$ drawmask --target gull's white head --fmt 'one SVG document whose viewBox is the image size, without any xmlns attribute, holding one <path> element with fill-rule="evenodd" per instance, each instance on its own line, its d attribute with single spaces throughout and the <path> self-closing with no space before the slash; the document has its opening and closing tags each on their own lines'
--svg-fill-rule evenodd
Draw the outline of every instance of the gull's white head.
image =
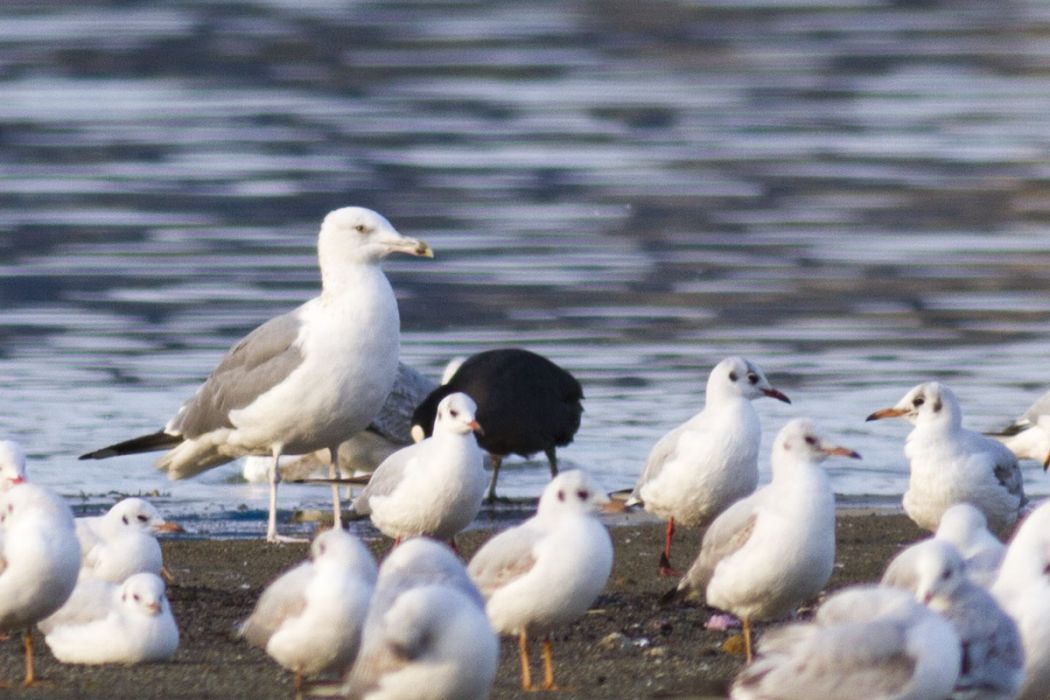
<svg viewBox="0 0 1050 700">
<path fill-rule="evenodd" d="M 957 399 L 954 394 L 948 387 L 937 382 L 927 382 L 914 387 L 894 407 L 877 410 L 867 417 L 867 421 L 899 417 L 906 419 L 915 426 L 942 426 L 953 428 L 961 426 L 961 410 Z"/>
<path fill-rule="evenodd" d="M 561 517 L 567 515 L 593 514 L 609 502 L 608 496 L 594 485 L 586 474 L 579 470 L 570 470 L 561 473 L 549 482 L 541 496 L 538 507 L 538 515 L 545 517 Z"/>
<path fill-rule="evenodd" d="M 153 573 L 137 573 L 127 578 L 121 586 L 120 599 L 123 606 L 137 613 L 147 616 L 155 616 L 161 614 L 167 605 L 165 594 L 165 585 L 162 579 Z"/>
<path fill-rule="evenodd" d="M 26 458 L 24 450 L 19 443 L 11 440 L 2 440 L 0 444 L 0 491 L 5 491 L 15 485 L 26 481 Z"/>
<path fill-rule="evenodd" d="M 483 434 L 483 430 L 476 420 L 477 405 L 466 393 L 456 392 L 445 397 L 438 405 L 433 432 L 446 432 L 463 435 L 473 432 Z"/>
<path fill-rule="evenodd" d="M 706 401 L 718 400 L 724 397 L 742 397 L 749 400 L 767 396 L 790 404 L 789 398 L 770 384 L 762 370 L 756 365 L 745 358 L 733 356 L 723 360 L 714 367 L 709 376 L 706 392 Z"/>
<path fill-rule="evenodd" d="M 29 482 L 24 482 L 13 487 L 5 492 L 0 493 L 0 528 L 8 530 L 27 519 L 37 516 L 47 519 L 50 527 L 74 528 L 72 512 L 62 498 L 49 489 Z"/>
<path fill-rule="evenodd" d="M 401 253 L 421 257 L 433 257 L 433 252 L 425 242 L 402 236 L 385 217 L 369 209 L 358 207 L 346 207 L 329 212 L 322 224 L 318 241 L 319 258 L 323 276 L 330 266 L 341 267 L 350 263 L 374 263 L 393 253 Z"/>
<path fill-rule="evenodd" d="M 936 538 L 931 538 L 911 546 L 895 559 L 888 568 L 883 579 L 883 583 L 911 591 L 917 600 L 936 610 L 946 609 L 949 604 L 948 598 L 966 579 L 965 564 L 956 547 L 950 543 Z"/>
<path fill-rule="evenodd" d="M 144 532 L 172 532 L 181 531 L 181 527 L 174 523 L 165 520 L 157 508 L 147 501 L 136 497 L 131 497 L 123 499 L 110 508 L 103 517 L 107 525 L 115 530 L 125 529 Z"/>
<path fill-rule="evenodd" d="M 469 576 L 463 563 L 447 545 L 426 537 L 413 537 L 394 548 L 387 556 L 380 567 L 377 585 L 377 598 L 381 589 L 390 592 L 410 587 L 434 584 L 456 587 L 483 608 L 484 602 Z"/>
<path fill-rule="evenodd" d="M 332 563 L 350 569 L 354 574 L 371 582 L 375 581 L 377 573 L 377 567 L 374 557 L 358 538 L 343 530 L 334 528 L 326 530 L 317 536 L 311 544 L 310 553 L 310 559 L 316 564 Z"/>
<path fill-rule="evenodd" d="M 966 502 L 953 505 L 942 514 L 936 533 L 936 537 L 952 542 L 968 542 L 978 533 L 982 530 L 987 530 L 987 520 L 983 512 L 971 504 Z"/>
<path fill-rule="evenodd" d="M 791 463 L 821 463 L 830 456 L 839 456 L 860 459 L 860 455 L 853 450 L 826 442 L 818 434 L 812 422 L 803 418 L 790 420 L 778 433 L 774 440 L 772 451 L 772 460 L 774 471 L 780 464 Z"/>
</svg>

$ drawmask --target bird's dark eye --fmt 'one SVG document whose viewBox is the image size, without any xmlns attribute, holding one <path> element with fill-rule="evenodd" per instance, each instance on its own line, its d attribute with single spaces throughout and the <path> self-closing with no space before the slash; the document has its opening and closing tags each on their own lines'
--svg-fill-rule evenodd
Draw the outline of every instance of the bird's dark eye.
<svg viewBox="0 0 1050 700">
<path fill-rule="evenodd" d="M 359 224 L 354 227 L 354 229 L 359 233 L 364 233 L 367 231 L 367 227 L 363 224 Z"/>
<path fill-rule="evenodd" d="M 133 599 L 136 601 L 140 601 L 140 596 L 137 594 L 133 594 Z"/>
<path fill-rule="evenodd" d="M 951 569 L 947 569 L 942 572 L 941 580 L 948 580 L 951 576 Z"/>
<path fill-rule="evenodd" d="M 730 372 L 729 377 L 731 381 L 735 382 L 738 380 L 738 376 L 736 372 Z"/>
<path fill-rule="evenodd" d="M 818 441 L 815 437 L 811 436 L 806 436 L 805 438 L 805 442 L 811 446 L 816 445 Z"/>
<path fill-rule="evenodd" d="M 748 373 L 747 378 L 751 385 L 757 384 L 758 380 L 758 376 L 754 373 Z"/>
<path fill-rule="evenodd" d="M 459 412 L 457 410 L 453 409 L 450 411 L 450 415 L 454 418 L 458 417 L 459 416 Z"/>
<path fill-rule="evenodd" d="M 577 491 L 577 495 L 580 500 L 585 501 L 589 498 L 590 493 L 586 489 L 582 489 Z"/>
<path fill-rule="evenodd" d="M 921 397 L 916 397 L 913 401 L 913 405 L 917 408 L 922 406 L 924 403 L 924 399 Z"/>
<path fill-rule="evenodd" d="M 137 516 L 137 517 L 139 521 L 144 523 L 148 521 L 148 520 L 147 516 L 141 514 Z"/>
<path fill-rule="evenodd" d="M 127 516 L 122 516 L 122 521 L 125 525 L 129 524 L 129 522 Z"/>
<path fill-rule="evenodd" d="M 558 500 L 564 502 L 565 498 L 565 494 L 564 491 L 560 490 L 557 493 Z"/>
</svg>

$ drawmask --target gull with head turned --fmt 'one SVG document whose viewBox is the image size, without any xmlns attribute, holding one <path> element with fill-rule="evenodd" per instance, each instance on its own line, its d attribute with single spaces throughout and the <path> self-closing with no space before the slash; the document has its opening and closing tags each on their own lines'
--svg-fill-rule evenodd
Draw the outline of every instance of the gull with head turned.
<svg viewBox="0 0 1050 700">
<path fill-rule="evenodd" d="M 867 419 L 904 418 L 915 426 L 905 442 L 905 454 L 910 464 L 909 486 L 903 498 L 904 510 L 918 526 L 929 531 L 936 530 L 945 511 L 956 503 L 968 502 L 983 513 L 992 532 L 1004 532 L 1016 522 L 1028 501 L 1024 493 L 1023 478 L 1015 456 L 1002 444 L 962 426 L 962 410 L 954 393 L 946 386 L 937 382 L 927 382 L 914 387 L 894 406 L 873 412 Z"/>
<path fill-rule="evenodd" d="M 398 365 L 400 324 L 396 298 L 379 263 L 393 252 L 432 258 L 432 250 L 423 242 L 402 236 L 382 215 L 367 209 L 349 206 L 326 215 L 317 240 L 322 293 L 291 312 L 270 319 L 238 342 L 162 430 L 81 455 L 93 459 L 167 449 L 156 465 L 174 479 L 186 478 L 245 455 L 267 455 L 272 458 L 267 539 L 276 542 L 276 491 L 279 478 L 278 461 L 282 454 L 305 454 L 321 448 L 329 449 L 332 460 L 330 474 L 334 479 L 339 444 L 368 426 L 394 385 Z M 335 525 L 340 523 L 338 485 L 332 485 Z"/>
<path fill-rule="evenodd" d="M 703 410 L 661 438 L 650 451 L 645 467 L 626 505 L 642 502 L 646 510 L 667 521 L 665 544 L 660 560 L 660 575 L 675 575 L 669 559 L 675 524 L 706 526 L 734 502 L 753 492 L 758 484 L 758 454 L 761 438 L 761 423 L 751 402 L 757 398 L 770 397 L 790 404 L 788 397 L 771 385 L 762 370 L 752 362 L 740 357 L 729 357 L 716 364 L 708 379 Z"/>
</svg>

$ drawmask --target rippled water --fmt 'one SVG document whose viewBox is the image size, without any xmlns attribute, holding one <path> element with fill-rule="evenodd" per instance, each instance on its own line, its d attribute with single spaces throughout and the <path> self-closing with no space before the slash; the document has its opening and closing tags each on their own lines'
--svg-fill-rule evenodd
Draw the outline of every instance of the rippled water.
<svg viewBox="0 0 1050 700">
<path fill-rule="evenodd" d="M 1050 323 L 1050 6 L 1037 1 L 892 3 L 858 0 L 327 2 L 174 2 L 153 6 L 91 2 L 3 4 L 0 27 L 0 435 L 18 438 L 31 450 L 33 477 L 98 504 L 111 492 L 161 491 L 161 506 L 204 532 L 261 532 L 265 490 L 234 481 L 236 466 L 170 484 L 152 469 L 150 456 L 84 463 L 75 454 L 160 427 L 236 339 L 259 322 L 314 295 L 318 284 L 313 245 L 322 214 L 347 203 L 371 206 L 437 250 L 435 261 L 395 260 L 387 266 L 401 302 L 404 360 L 437 376 L 448 358 L 496 346 L 523 345 L 547 354 L 579 376 L 587 396 L 583 428 L 563 459 L 596 472 L 608 488 L 631 486 L 653 441 L 700 408 L 707 371 L 723 356 L 742 353 L 758 361 L 795 404 L 758 403 L 768 438 L 788 418 L 808 414 L 834 439 L 862 452 L 864 462 L 831 467 L 837 491 L 853 499 L 892 502 L 905 487 L 904 424 L 865 424 L 862 418 L 924 379 L 939 378 L 957 389 L 970 428 L 993 429 L 1019 413 L 1050 383 L 1046 362 Z M 511 496 L 539 493 L 546 470 L 509 468 L 500 482 Z M 324 489 L 284 488 L 281 509 L 327 502 Z M 1050 478 L 1028 464 L 1027 489 L 1050 494 Z"/>
</svg>

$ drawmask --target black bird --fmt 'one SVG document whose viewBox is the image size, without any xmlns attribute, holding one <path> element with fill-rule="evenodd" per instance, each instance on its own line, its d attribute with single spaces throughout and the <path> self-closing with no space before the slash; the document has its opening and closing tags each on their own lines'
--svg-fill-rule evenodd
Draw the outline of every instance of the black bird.
<svg viewBox="0 0 1050 700">
<path fill-rule="evenodd" d="M 569 444 L 580 426 L 583 392 L 579 382 L 568 372 L 541 355 L 523 349 L 509 348 L 481 352 L 467 359 L 447 382 L 430 393 L 415 410 L 412 421 L 414 434 L 417 426 L 428 436 L 432 433 L 437 404 L 452 392 L 465 392 L 478 404 L 476 419 L 484 432 L 477 435 L 479 445 L 492 456 L 493 473 L 486 499 L 491 503 L 495 498 L 495 488 L 502 459 L 511 453 L 527 457 L 542 450 L 548 458 L 552 477 L 558 474 L 556 447 Z"/>
</svg>

